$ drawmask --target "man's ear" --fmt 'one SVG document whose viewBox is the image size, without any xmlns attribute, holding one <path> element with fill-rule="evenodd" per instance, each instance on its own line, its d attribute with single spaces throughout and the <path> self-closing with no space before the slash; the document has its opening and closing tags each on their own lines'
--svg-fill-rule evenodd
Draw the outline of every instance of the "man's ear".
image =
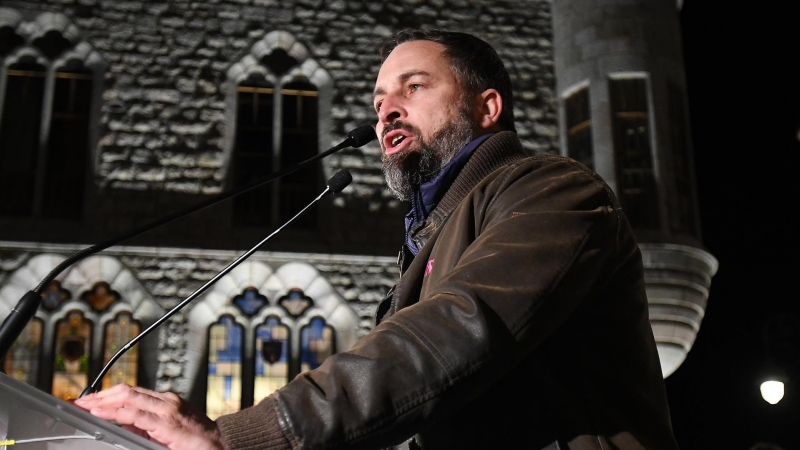
<svg viewBox="0 0 800 450">
<path fill-rule="evenodd" d="M 484 91 L 479 95 L 476 121 L 476 125 L 481 129 L 485 131 L 496 131 L 499 127 L 498 123 L 503 109 L 503 100 L 497 89 L 491 88 Z"/>
</svg>

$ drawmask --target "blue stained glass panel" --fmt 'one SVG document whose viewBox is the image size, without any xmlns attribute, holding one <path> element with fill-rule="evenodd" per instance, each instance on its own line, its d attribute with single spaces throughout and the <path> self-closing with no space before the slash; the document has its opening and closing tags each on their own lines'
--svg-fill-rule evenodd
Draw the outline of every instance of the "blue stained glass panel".
<svg viewBox="0 0 800 450">
<path fill-rule="evenodd" d="M 262 307 L 268 303 L 267 298 L 259 293 L 255 288 L 246 288 L 242 294 L 234 297 L 233 303 L 245 314 L 249 317 L 251 317 L 257 313 Z"/>
<path fill-rule="evenodd" d="M 327 325 L 324 319 L 317 317 L 311 320 L 309 324 L 302 328 L 301 333 L 301 372 L 315 369 L 321 365 L 327 357 L 331 356 L 335 351 L 335 341 L 333 329 Z"/>
<path fill-rule="evenodd" d="M 209 328 L 208 367 L 206 406 L 206 414 L 214 420 L 221 415 L 238 411 L 241 407 L 241 399 L 242 391 L 241 387 L 242 365 L 243 327 L 230 316 L 224 316 Z"/>
</svg>

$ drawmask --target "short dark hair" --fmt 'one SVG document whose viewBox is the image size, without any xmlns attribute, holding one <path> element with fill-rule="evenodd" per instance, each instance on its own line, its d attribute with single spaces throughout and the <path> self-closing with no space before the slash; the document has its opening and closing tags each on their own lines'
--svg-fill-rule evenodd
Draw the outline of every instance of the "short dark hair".
<svg viewBox="0 0 800 450">
<path fill-rule="evenodd" d="M 439 30 L 418 30 L 412 29 L 398 32 L 395 36 L 386 40 L 381 47 L 380 55 L 383 62 L 398 45 L 412 41 L 425 40 L 439 43 L 445 47 L 444 55 L 449 61 L 451 67 L 459 77 L 467 94 L 472 95 L 477 95 L 492 87 L 497 90 L 503 100 L 503 108 L 498 123 L 504 129 L 514 131 L 513 98 L 510 77 L 502 61 L 493 47 L 486 42 L 474 36 L 464 33 Z"/>
</svg>

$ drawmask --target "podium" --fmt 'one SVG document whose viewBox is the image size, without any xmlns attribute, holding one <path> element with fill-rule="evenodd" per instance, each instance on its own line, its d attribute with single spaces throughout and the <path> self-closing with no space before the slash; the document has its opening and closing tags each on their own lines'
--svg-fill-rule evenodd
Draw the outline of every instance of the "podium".
<svg viewBox="0 0 800 450">
<path fill-rule="evenodd" d="M 7 448 L 11 450 L 156 450 L 164 448 L 109 422 L 102 420 L 75 406 L 55 398 L 0 372 L 0 441 L 15 440 L 16 444 Z M 34 442 L 23 442 L 38 439 L 48 439 Z M 0 450 L 4 450 L 4 446 L 0 444 Z"/>
</svg>

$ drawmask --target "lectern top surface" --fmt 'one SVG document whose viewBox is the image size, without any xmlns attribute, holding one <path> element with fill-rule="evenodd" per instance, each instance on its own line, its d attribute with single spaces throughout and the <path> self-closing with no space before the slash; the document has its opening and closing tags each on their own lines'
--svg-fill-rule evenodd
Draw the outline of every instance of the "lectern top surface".
<svg viewBox="0 0 800 450">
<path fill-rule="evenodd" d="M 26 441 L 25 445 L 18 447 L 22 450 L 73 450 L 164 450 L 162 447 L 109 422 L 100 419 L 68 403 L 62 401 L 0 372 L 0 441 L 13 440 L 21 444 Z"/>
</svg>

